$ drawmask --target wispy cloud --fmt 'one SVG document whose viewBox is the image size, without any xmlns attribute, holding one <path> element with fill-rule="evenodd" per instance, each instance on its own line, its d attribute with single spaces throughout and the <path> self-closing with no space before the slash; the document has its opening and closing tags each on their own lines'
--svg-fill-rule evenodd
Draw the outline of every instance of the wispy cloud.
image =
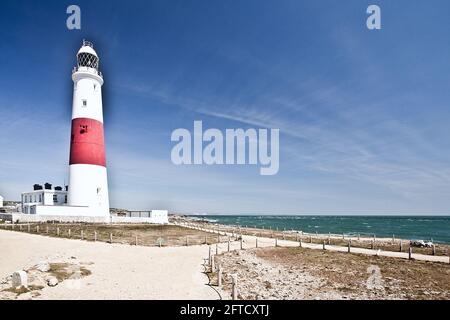
<svg viewBox="0 0 450 320">
<path fill-rule="evenodd" d="M 316 86 L 314 90 L 289 96 L 273 94 L 264 96 L 264 104 L 239 104 L 235 102 L 220 101 L 213 97 L 206 97 L 200 100 L 170 93 L 170 89 L 158 90 L 142 85 L 136 87 L 127 85 L 126 90 L 158 99 L 165 104 L 179 107 L 187 111 L 253 126 L 272 128 L 280 128 L 281 134 L 290 139 L 284 139 L 281 149 L 289 155 L 291 163 L 299 160 L 304 170 L 319 171 L 332 174 L 337 174 L 348 179 L 356 179 L 381 186 L 403 197 L 410 198 L 439 189 L 450 190 L 450 171 L 444 166 L 429 159 L 428 155 L 421 154 L 419 150 L 437 151 L 420 133 L 425 129 L 410 126 L 385 111 L 397 103 L 402 103 L 402 94 L 373 102 L 366 102 L 363 97 L 338 86 Z"/>
</svg>

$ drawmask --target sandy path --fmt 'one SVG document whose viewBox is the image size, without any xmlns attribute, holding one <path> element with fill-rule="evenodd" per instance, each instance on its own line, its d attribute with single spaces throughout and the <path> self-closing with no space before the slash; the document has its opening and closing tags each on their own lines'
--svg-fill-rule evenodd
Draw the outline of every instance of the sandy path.
<svg viewBox="0 0 450 320">
<path fill-rule="evenodd" d="M 208 246 L 174 247 L 166 248 L 131 246 L 117 244 L 97 243 L 78 240 L 60 239 L 11 231 L 0 230 L 0 280 L 6 277 L 14 271 L 30 267 L 43 260 L 69 259 L 73 256 L 84 263 L 89 263 L 88 268 L 93 274 L 81 279 L 78 288 L 70 287 L 62 283 L 55 287 L 44 288 L 41 292 L 40 299 L 218 299 L 217 293 L 207 285 L 208 281 L 207 277 L 203 272 L 203 259 L 208 257 Z"/>
</svg>

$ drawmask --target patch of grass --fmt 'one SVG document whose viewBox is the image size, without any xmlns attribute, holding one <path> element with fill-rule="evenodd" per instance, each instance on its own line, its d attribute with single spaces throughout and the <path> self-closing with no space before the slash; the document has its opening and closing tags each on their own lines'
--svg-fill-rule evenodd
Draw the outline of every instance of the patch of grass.
<svg viewBox="0 0 450 320">
<path fill-rule="evenodd" d="M 80 276 L 87 276 L 91 274 L 91 271 L 84 267 L 85 266 L 75 267 L 67 263 L 50 263 L 50 268 L 49 273 L 53 276 L 57 278 L 59 282 L 63 281 L 67 279 L 68 279 L 75 274 L 75 273 L 80 272 Z"/>
<path fill-rule="evenodd" d="M 30 289 L 24 286 L 19 286 L 21 287 L 12 287 L 1 290 L 5 292 L 10 292 L 14 293 L 18 295 L 29 292 L 30 290 Z"/>
<path fill-rule="evenodd" d="M 44 286 L 38 285 L 30 285 L 28 288 L 31 290 L 29 291 L 34 291 L 41 290 L 45 287 Z"/>
<path fill-rule="evenodd" d="M 89 241 L 94 241 L 94 234 L 97 233 L 97 241 L 106 242 L 110 242 L 110 234 L 114 235 L 112 238 L 113 243 L 117 243 L 134 245 L 136 235 L 138 239 L 138 245 L 142 246 L 159 246 L 159 240 L 161 239 L 161 246 L 186 246 L 186 238 L 189 245 L 213 244 L 219 241 L 223 242 L 227 241 L 228 237 L 223 235 L 218 238 L 217 234 L 213 234 L 201 231 L 174 225 L 129 224 L 113 224 L 109 225 L 103 224 L 87 224 L 83 223 L 71 224 L 64 224 L 42 223 L 39 226 L 39 234 L 53 237 L 77 239 L 81 239 L 81 231 L 83 231 L 83 239 Z M 30 224 L 30 233 L 36 234 L 36 228 L 37 224 Z M 28 225 L 23 225 L 20 230 L 28 233 Z M 19 226 L 15 230 L 20 231 Z M 59 235 L 56 234 L 59 227 Z"/>
<path fill-rule="evenodd" d="M 39 296 L 41 294 L 35 291 L 37 291 L 41 290 L 45 287 L 36 285 L 31 285 L 27 287 L 21 286 L 17 288 L 12 287 L 10 288 L 3 289 L 2 292 L 11 292 L 15 294 L 18 296 L 25 293 L 32 292 L 35 296 Z"/>
</svg>

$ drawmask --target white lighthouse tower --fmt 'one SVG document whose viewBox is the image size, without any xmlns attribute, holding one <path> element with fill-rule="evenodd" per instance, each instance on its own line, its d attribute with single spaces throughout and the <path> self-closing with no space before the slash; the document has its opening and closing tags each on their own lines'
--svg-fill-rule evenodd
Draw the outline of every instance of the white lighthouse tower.
<svg viewBox="0 0 450 320">
<path fill-rule="evenodd" d="M 105 148 L 103 118 L 102 95 L 103 76 L 99 70 L 99 58 L 91 42 L 84 41 L 77 55 L 77 66 L 73 69 L 72 78 L 74 83 L 73 96 L 70 147 L 69 176 L 69 184 L 64 192 L 60 186 L 52 188 L 52 184 L 46 183 L 44 188 L 40 184 L 35 184 L 32 191 L 22 193 L 22 213 L 11 214 L 10 221 L 28 222 L 53 221 L 67 222 L 110 223 L 168 223 L 168 210 L 139 211 L 139 216 L 135 216 L 137 212 L 128 211 L 125 216 L 110 215 Z M 0 208 L 2 198 L 0 195 Z"/>
<path fill-rule="evenodd" d="M 108 219 L 110 214 L 104 139 L 102 96 L 103 77 L 99 69 L 99 58 L 91 43 L 83 40 L 83 44 L 77 54 L 77 65 L 73 71 L 72 78 L 74 83 L 73 98 L 69 177 L 68 200 L 68 205 L 76 207 L 86 207 L 88 215 L 102 216 Z"/>
</svg>

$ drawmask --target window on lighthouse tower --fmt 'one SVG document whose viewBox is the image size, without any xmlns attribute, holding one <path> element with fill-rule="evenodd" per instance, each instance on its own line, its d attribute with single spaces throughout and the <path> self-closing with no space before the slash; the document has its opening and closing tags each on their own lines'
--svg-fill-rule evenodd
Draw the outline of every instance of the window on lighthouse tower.
<svg viewBox="0 0 450 320">
<path fill-rule="evenodd" d="M 92 54 L 85 52 L 78 54 L 78 66 L 81 67 L 86 67 L 98 69 L 99 65 L 98 64 L 98 58 Z"/>
<path fill-rule="evenodd" d="M 88 126 L 86 125 L 80 125 L 80 134 L 83 134 L 88 132 Z"/>
</svg>

